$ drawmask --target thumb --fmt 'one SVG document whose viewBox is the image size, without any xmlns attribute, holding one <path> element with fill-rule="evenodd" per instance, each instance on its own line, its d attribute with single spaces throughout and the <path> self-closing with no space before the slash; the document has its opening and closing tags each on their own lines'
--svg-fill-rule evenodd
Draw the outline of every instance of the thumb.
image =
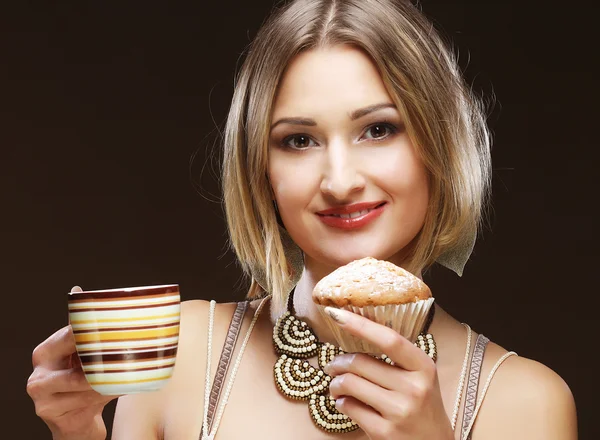
<svg viewBox="0 0 600 440">
<path fill-rule="evenodd" d="M 72 293 L 76 293 L 83 292 L 82 288 L 79 286 L 73 286 L 70 292 Z M 70 312 L 68 315 L 68 321 L 70 325 Z"/>
</svg>

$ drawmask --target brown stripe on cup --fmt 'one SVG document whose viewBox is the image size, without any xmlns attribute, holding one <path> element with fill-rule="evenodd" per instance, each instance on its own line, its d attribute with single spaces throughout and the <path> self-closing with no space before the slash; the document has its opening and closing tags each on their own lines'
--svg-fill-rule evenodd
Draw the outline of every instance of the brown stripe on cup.
<svg viewBox="0 0 600 440">
<path fill-rule="evenodd" d="M 174 305 L 178 305 L 180 301 L 175 301 L 171 302 L 161 303 L 142 305 L 135 305 L 119 307 L 103 305 L 100 302 L 99 306 L 89 307 L 88 306 L 82 307 L 71 307 L 70 310 L 74 312 L 93 311 L 104 311 L 127 310 L 132 310 L 163 307 Z"/>
<path fill-rule="evenodd" d="M 73 330 L 74 334 L 96 333 L 101 332 L 120 331 L 143 330 L 152 329 L 167 328 L 179 326 L 179 322 L 171 322 L 166 324 L 158 325 L 152 325 L 136 326 L 128 327 L 124 326 L 116 327 L 110 327 L 93 329 L 77 330 Z"/>
<path fill-rule="evenodd" d="M 168 343 L 164 345 L 152 345 L 139 348 L 128 348 L 126 352 L 127 353 L 154 352 L 152 351 L 167 350 L 173 348 L 177 348 L 177 344 Z M 102 354 L 121 354 L 126 353 L 122 350 L 113 350 L 109 349 L 107 350 L 102 350 Z M 100 352 L 97 350 L 91 349 L 86 351 L 79 355 L 80 358 L 85 355 L 93 355 Z"/>
<path fill-rule="evenodd" d="M 161 298 L 168 298 L 173 296 L 173 293 L 169 293 L 167 294 L 163 293 L 154 295 L 149 294 L 133 296 L 127 296 L 127 300 L 135 299 L 136 300 L 151 299 L 155 300 Z M 107 302 L 115 301 L 115 299 L 122 299 L 126 297 L 122 296 L 121 297 L 115 296 L 102 296 L 98 295 L 97 294 L 98 298 L 93 298 L 95 303 L 100 304 Z M 83 297 L 85 298 L 73 299 L 70 304 L 78 304 L 83 303 L 90 302 L 91 298 Z"/>
<path fill-rule="evenodd" d="M 175 362 L 173 362 L 168 364 L 157 366 L 137 368 L 127 369 L 112 369 L 94 370 L 93 372 L 94 374 L 103 373 L 126 373 L 146 371 L 159 370 L 170 368 L 174 367 Z M 92 371 L 88 372 L 92 374 Z"/>
<path fill-rule="evenodd" d="M 79 357 L 83 365 L 89 365 L 98 363 L 103 364 L 111 362 L 116 362 L 135 361 L 168 358 L 177 354 L 177 348 L 173 348 L 171 349 L 163 350 L 159 349 L 154 351 L 142 352 L 129 352 L 114 354 L 106 354 L 102 353 L 93 355 L 83 355 Z"/>
<path fill-rule="evenodd" d="M 83 299 L 87 300 L 92 299 L 118 299 L 122 298 L 127 299 L 131 299 L 140 296 L 148 295 L 152 296 L 170 294 L 175 294 L 179 295 L 179 288 L 176 284 L 171 286 L 139 288 L 135 288 L 137 290 L 113 289 L 79 292 L 72 292 L 71 295 L 73 295 L 75 301 Z"/>
</svg>

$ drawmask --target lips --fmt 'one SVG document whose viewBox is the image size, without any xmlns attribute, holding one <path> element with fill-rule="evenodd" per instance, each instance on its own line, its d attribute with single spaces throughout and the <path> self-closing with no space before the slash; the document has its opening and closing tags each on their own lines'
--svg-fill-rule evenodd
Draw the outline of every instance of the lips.
<svg viewBox="0 0 600 440">
<path fill-rule="evenodd" d="M 373 209 L 386 202 L 380 201 L 375 202 L 365 202 L 352 204 L 328 209 L 317 212 L 318 215 L 332 215 L 351 214 L 361 212 L 367 210 Z"/>
<path fill-rule="evenodd" d="M 360 228 L 370 223 L 381 215 L 386 204 L 385 202 L 375 202 L 373 203 L 361 203 L 335 208 L 328 209 L 317 213 L 319 219 L 328 226 L 347 230 Z"/>
</svg>

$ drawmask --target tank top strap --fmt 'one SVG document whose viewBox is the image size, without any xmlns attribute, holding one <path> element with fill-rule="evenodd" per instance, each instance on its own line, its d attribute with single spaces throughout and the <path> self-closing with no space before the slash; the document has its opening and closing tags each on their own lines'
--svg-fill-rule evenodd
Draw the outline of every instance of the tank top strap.
<svg viewBox="0 0 600 440">
<path fill-rule="evenodd" d="M 480 379 L 481 371 L 485 350 L 490 340 L 482 334 L 479 334 L 476 341 L 468 372 L 468 378 L 465 397 L 465 403 L 461 428 L 461 434 L 460 439 L 464 438 L 465 433 L 473 418 L 476 404 L 477 394 Z M 469 435 L 468 439 L 470 439 L 470 432 Z"/>
<path fill-rule="evenodd" d="M 212 429 L 212 425 L 215 411 L 220 398 L 223 384 L 225 381 L 233 352 L 240 332 L 242 321 L 249 303 L 248 301 L 242 301 L 237 303 L 236 309 L 233 314 L 221 353 L 216 373 L 213 382 L 209 400 L 209 406 L 207 416 L 208 433 Z M 203 429 L 201 428 L 199 439 L 202 439 L 203 433 Z"/>
<path fill-rule="evenodd" d="M 488 388 L 495 373 L 502 363 L 509 357 L 518 354 L 512 351 L 505 353 L 496 363 L 491 370 L 479 397 L 477 396 L 485 351 L 490 339 L 479 333 L 475 346 L 470 365 L 467 386 L 460 439 L 463 440 L 471 440 L 472 433 L 472 429 L 486 394 Z"/>
</svg>

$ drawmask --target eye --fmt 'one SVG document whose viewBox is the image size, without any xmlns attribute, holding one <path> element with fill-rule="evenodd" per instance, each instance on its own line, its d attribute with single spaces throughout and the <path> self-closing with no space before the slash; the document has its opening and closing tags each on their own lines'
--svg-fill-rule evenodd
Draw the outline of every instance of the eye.
<svg viewBox="0 0 600 440">
<path fill-rule="evenodd" d="M 374 124 L 367 128 L 365 134 L 371 132 L 372 136 L 371 138 L 366 138 L 375 141 L 380 141 L 386 139 L 397 132 L 399 130 L 395 126 L 389 123 L 379 122 Z M 388 133 L 386 136 L 386 132 Z"/>
<path fill-rule="evenodd" d="M 367 139 L 376 142 L 386 140 L 400 130 L 393 124 L 388 122 L 378 122 L 366 128 L 365 134 L 371 133 L 371 137 L 367 136 Z M 293 150 L 305 150 L 317 145 L 307 134 L 294 134 L 284 138 L 281 142 L 281 147 Z"/>
<path fill-rule="evenodd" d="M 311 138 L 309 136 L 302 134 L 295 134 L 286 137 L 281 141 L 282 146 L 288 148 L 296 150 L 302 150 L 306 149 L 310 147 Z M 292 142 L 290 145 L 290 140 Z M 292 141 L 297 141 L 295 143 Z"/>
</svg>

